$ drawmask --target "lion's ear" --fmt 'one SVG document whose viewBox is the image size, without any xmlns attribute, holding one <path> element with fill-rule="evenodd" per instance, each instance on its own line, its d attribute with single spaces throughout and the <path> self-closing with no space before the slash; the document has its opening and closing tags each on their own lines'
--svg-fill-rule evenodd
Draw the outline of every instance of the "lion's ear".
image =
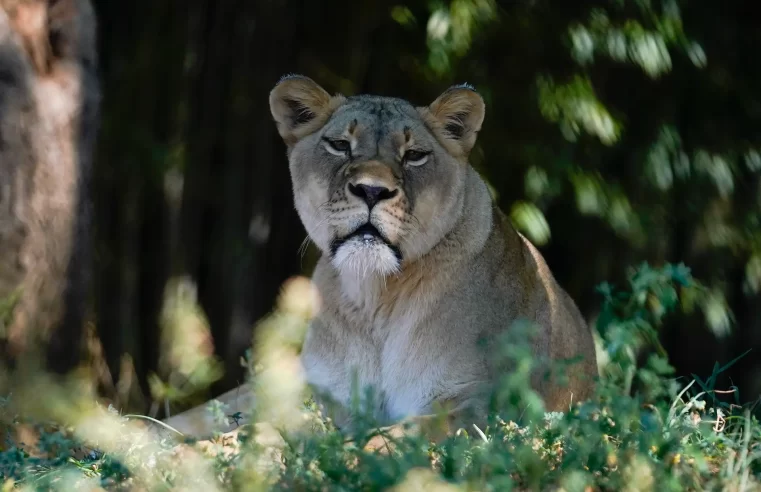
<svg viewBox="0 0 761 492">
<path fill-rule="evenodd" d="M 281 79 L 272 90 L 269 97 L 270 110 L 275 121 L 280 135 L 289 146 L 322 127 L 335 109 L 344 100 L 343 96 L 332 96 L 310 78 L 298 75 L 290 75 Z"/>
<path fill-rule="evenodd" d="M 449 151 L 462 157 L 467 157 L 474 145 L 485 116 L 485 105 L 481 96 L 470 85 L 461 85 L 452 87 L 439 96 L 434 102 L 427 107 L 420 109 L 422 115 L 429 125 L 438 135 Z"/>
</svg>

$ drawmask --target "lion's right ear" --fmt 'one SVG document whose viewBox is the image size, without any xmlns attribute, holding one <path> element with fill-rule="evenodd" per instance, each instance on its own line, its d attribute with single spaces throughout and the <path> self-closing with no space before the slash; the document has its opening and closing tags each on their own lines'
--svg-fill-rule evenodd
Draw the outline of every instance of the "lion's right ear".
<svg viewBox="0 0 761 492">
<path fill-rule="evenodd" d="M 294 145 L 297 141 L 319 129 L 325 124 L 332 113 L 344 100 L 343 95 L 332 96 L 310 78 L 298 75 L 290 75 L 281 79 L 271 92 L 269 97 L 270 109 L 277 126 L 280 135 L 288 146 Z"/>
</svg>

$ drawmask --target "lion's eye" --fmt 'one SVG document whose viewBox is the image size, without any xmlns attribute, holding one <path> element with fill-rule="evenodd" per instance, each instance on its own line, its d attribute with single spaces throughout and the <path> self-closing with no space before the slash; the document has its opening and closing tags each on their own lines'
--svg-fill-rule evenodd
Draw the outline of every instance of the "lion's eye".
<svg viewBox="0 0 761 492">
<path fill-rule="evenodd" d="M 338 139 L 336 140 L 330 139 L 326 139 L 327 146 L 329 147 L 328 149 L 338 154 L 343 155 L 351 151 L 351 147 L 350 142 L 343 140 Z"/>
<path fill-rule="evenodd" d="M 413 150 L 408 150 L 404 155 L 403 159 L 405 164 L 412 166 L 419 166 L 425 163 L 428 159 L 430 152 L 417 151 Z"/>
</svg>

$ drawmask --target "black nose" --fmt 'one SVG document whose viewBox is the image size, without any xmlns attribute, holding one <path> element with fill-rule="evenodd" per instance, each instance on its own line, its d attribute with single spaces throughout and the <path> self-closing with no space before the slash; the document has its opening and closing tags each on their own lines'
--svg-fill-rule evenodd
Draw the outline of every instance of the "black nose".
<svg viewBox="0 0 761 492">
<path fill-rule="evenodd" d="M 361 184 L 356 185 L 350 184 L 348 186 L 349 191 L 354 195 L 364 200 L 370 209 L 380 201 L 392 198 L 397 194 L 398 190 L 390 190 L 387 188 L 380 186 L 373 186 Z"/>
</svg>

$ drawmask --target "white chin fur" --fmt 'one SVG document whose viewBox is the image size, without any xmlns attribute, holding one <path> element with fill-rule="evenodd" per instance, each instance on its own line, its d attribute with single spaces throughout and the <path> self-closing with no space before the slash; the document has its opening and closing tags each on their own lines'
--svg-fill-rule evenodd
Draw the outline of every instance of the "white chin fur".
<svg viewBox="0 0 761 492">
<path fill-rule="evenodd" d="M 349 240 L 338 248 L 332 259 L 333 265 L 342 273 L 362 276 L 375 275 L 387 276 L 399 272 L 399 261 L 391 249 L 386 245 L 376 240 L 367 242 L 357 238 Z"/>
</svg>

